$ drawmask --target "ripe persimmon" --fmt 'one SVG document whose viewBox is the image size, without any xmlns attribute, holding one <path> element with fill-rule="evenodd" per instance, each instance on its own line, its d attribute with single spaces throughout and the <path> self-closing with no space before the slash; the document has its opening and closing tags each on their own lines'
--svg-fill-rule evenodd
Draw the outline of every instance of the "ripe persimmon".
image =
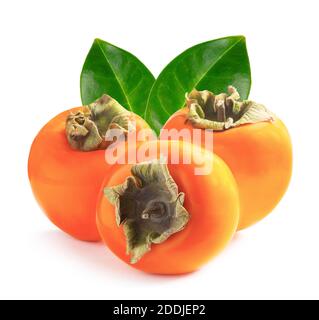
<svg viewBox="0 0 319 320">
<path fill-rule="evenodd" d="M 181 274 L 195 271 L 210 259 L 219 253 L 230 241 L 237 228 L 239 216 L 239 202 L 237 186 L 234 178 L 230 170 L 223 160 L 208 151 L 189 143 L 176 141 L 149 141 L 141 144 L 141 150 L 156 150 L 156 152 L 145 152 L 149 155 L 139 154 L 138 163 L 123 165 L 106 178 L 101 189 L 97 206 L 97 226 L 103 241 L 120 259 L 138 269 L 146 272 L 160 274 Z M 199 167 L 206 168 L 205 174 L 200 174 L 196 171 Z M 181 159 L 190 159 L 185 164 Z M 137 152 L 128 148 L 127 152 Z M 200 164 L 196 159 L 200 156 Z"/>
<path fill-rule="evenodd" d="M 111 97 L 105 95 L 95 102 L 87 106 L 75 108 L 61 113 L 48 122 L 40 131 L 33 142 L 30 152 L 28 166 L 29 178 L 34 195 L 45 213 L 54 224 L 67 233 L 76 238 L 87 241 L 99 241 L 100 237 L 96 227 L 96 200 L 102 182 L 110 168 L 105 159 L 105 153 L 106 143 L 104 138 L 108 128 L 115 128 L 122 130 L 124 134 L 129 130 L 134 130 L 138 131 L 145 128 L 149 128 L 146 122 L 138 116 L 128 111 L 121 106 Z M 133 123 L 137 124 L 135 128 L 130 127 Z"/>
<path fill-rule="evenodd" d="M 252 225 L 262 219 L 273 210 L 284 194 L 290 181 L 292 169 L 292 146 L 288 132 L 283 122 L 265 107 L 252 101 L 241 101 L 237 90 L 230 86 L 229 95 L 223 94 L 215 95 L 208 91 L 200 91 L 194 90 L 186 97 L 186 104 L 183 108 L 172 115 L 164 126 L 161 135 L 162 139 L 168 139 L 170 129 L 179 132 L 183 129 L 187 129 L 192 133 L 197 129 L 201 129 L 201 139 L 194 139 L 192 134 L 185 136 L 186 140 L 190 140 L 194 143 L 204 145 L 204 133 L 213 136 L 213 144 L 206 146 L 223 159 L 230 168 L 238 184 L 241 206 L 239 229 L 243 229 Z"/>
</svg>

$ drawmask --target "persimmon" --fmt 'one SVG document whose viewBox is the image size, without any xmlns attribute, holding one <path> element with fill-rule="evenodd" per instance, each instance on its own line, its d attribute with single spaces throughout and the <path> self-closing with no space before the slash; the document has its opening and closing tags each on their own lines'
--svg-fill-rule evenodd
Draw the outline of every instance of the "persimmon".
<svg viewBox="0 0 319 320">
<path fill-rule="evenodd" d="M 96 225 L 96 200 L 102 182 L 105 176 L 110 170 L 110 165 L 105 162 L 105 149 L 108 145 L 105 141 L 105 136 L 109 128 L 116 128 L 125 134 L 132 129 L 138 131 L 145 128 L 149 128 L 146 122 L 138 116 L 128 111 L 109 96 L 105 95 L 90 105 L 71 109 L 63 112 L 52 119 L 40 130 L 33 143 L 30 151 L 28 167 L 29 178 L 34 195 L 45 213 L 54 224 L 70 235 L 81 240 L 92 241 L 99 241 L 100 237 Z M 136 127 L 132 126 L 135 122 Z"/>
<path fill-rule="evenodd" d="M 204 146 L 204 133 L 213 136 L 213 145 L 206 146 L 223 159 L 230 168 L 238 184 L 241 206 L 239 229 L 247 228 L 262 219 L 272 211 L 284 194 L 290 181 L 292 170 L 292 147 L 289 134 L 283 122 L 263 105 L 250 101 L 241 101 L 238 92 L 234 87 L 229 86 L 229 95 L 224 93 L 216 95 L 208 91 L 201 91 L 193 90 L 186 98 L 186 104 L 183 108 L 172 115 L 164 126 L 161 135 L 162 139 L 168 139 L 169 129 L 179 132 L 183 129 L 187 129 L 192 133 L 197 129 L 201 129 L 200 139 L 194 139 L 193 134 L 185 135 L 185 139 Z"/>
<path fill-rule="evenodd" d="M 135 268 L 149 273 L 164 274 L 181 274 L 195 271 L 210 259 L 219 253 L 230 241 L 237 228 L 239 217 L 239 200 L 236 182 L 230 170 L 223 160 L 206 150 L 186 142 L 170 141 L 147 141 L 139 147 L 143 150 L 156 150 L 156 152 L 144 152 L 148 155 L 139 154 L 137 164 L 124 164 L 103 182 L 97 205 L 97 225 L 101 236 L 106 245 L 122 260 Z M 199 163 L 196 159 L 200 155 L 201 167 L 210 169 L 200 175 L 195 172 L 199 167 Z M 176 153 L 179 159 L 189 159 L 189 161 L 176 161 Z M 127 152 L 136 152 L 128 148 Z"/>
</svg>

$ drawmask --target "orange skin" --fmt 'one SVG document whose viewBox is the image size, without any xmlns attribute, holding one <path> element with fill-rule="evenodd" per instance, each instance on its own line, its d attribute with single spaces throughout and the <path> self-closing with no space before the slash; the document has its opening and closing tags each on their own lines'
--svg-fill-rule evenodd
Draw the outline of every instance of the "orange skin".
<svg viewBox="0 0 319 320">
<path fill-rule="evenodd" d="M 262 219 L 270 213 L 282 198 L 289 184 L 292 171 L 292 147 L 290 138 L 287 130 L 281 119 L 275 118 L 273 122 L 262 122 L 254 124 L 248 124 L 220 132 L 210 132 L 213 136 L 213 151 L 225 161 L 230 168 L 238 184 L 241 204 L 241 212 L 239 226 L 239 230 L 249 227 Z M 183 108 L 177 112 L 168 120 L 162 129 L 175 129 L 179 130 L 187 128 L 192 131 L 194 129 L 192 125 L 186 121 L 187 108 Z"/>
<path fill-rule="evenodd" d="M 103 194 L 104 188 L 122 184 L 131 173 L 131 164 L 124 165 L 111 176 L 106 178 L 101 189 L 97 209 L 97 225 L 102 238 L 106 245 L 121 259 L 135 268 L 149 273 L 160 274 L 182 274 L 195 271 L 217 254 L 228 244 L 237 228 L 239 217 L 239 200 L 236 182 L 227 165 L 217 156 L 213 156 L 213 171 L 208 175 L 194 175 L 195 164 L 170 164 L 171 151 L 163 154 L 168 160 L 168 168 L 180 191 L 185 193 L 185 199 L 184 206 L 190 214 L 190 220 L 184 229 L 168 238 L 165 242 L 156 245 L 152 244 L 151 251 L 147 253 L 135 264 L 130 264 L 130 258 L 126 253 L 126 241 L 122 226 L 118 227 L 116 223 L 114 207 Z M 198 147 L 190 144 L 174 141 L 152 141 L 145 144 L 157 144 L 158 150 L 160 144 L 165 144 L 181 153 L 184 145 L 186 153 L 198 152 Z"/>
<path fill-rule="evenodd" d="M 88 152 L 83 152 L 71 149 L 66 138 L 65 127 L 66 118 L 70 113 L 80 110 L 80 106 L 61 113 L 47 123 L 40 131 L 33 143 L 30 151 L 28 167 L 29 178 L 33 192 L 39 204 L 50 220 L 63 231 L 76 238 L 85 241 L 100 241 L 100 237 L 95 223 L 96 203 L 97 196 L 102 182 L 106 174 L 110 171 L 111 167 L 105 162 L 105 150 L 100 150 Z M 149 127 L 140 117 L 136 116 L 137 130 Z"/>
</svg>

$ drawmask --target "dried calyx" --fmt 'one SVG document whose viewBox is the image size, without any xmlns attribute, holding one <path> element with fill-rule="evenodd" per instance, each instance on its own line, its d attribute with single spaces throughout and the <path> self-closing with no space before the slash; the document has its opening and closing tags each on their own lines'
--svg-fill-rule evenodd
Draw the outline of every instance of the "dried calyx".
<svg viewBox="0 0 319 320">
<path fill-rule="evenodd" d="M 135 263 L 139 261 L 145 253 L 151 250 L 151 243 L 158 244 L 163 242 L 173 234 L 178 232 L 184 229 L 189 220 L 189 214 L 183 206 L 184 198 L 184 194 L 178 192 L 178 187 L 170 175 L 166 163 L 164 164 L 162 159 L 150 162 L 137 164 L 133 166 L 131 170 L 132 176 L 128 177 L 125 184 L 105 189 L 104 192 L 109 201 L 115 206 L 116 212 L 116 219 L 118 226 L 123 225 L 124 230 L 127 242 L 127 252 L 131 257 L 131 263 Z"/>
<path fill-rule="evenodd" d="M 240 126 L 240 125 L 265 121 L 271 121 L 274 119 L 274 115 L 262 105 L 248 100 L 240 101 L 240 96 L 237 90 L 232 86 L 228 86 L 228 94 L 224 93 L 216 95 L 206 90 L 202 91 L 193 90 L 191 93 L 186 95 L 186 105 L 189 110 L 187 116 L 188 121 L 196 128 L 207 129 L 211 129 L 217 131 L 221 131 Z"/>
<path fill-rule="evenodd" d="M 94 102 L 86 106 L 83 106 L 81 110 L 75 113 L 70 113 L 66 122 L 66 135 L 71 148 L 82 151 L 90 151 L 107 148 L 107 145 L 105 139 L 106 134 L 109 129 L 118 129 L 125 135 L 133 129 L 132 118 L 132 114 L 122 106 L 114 99 L 107 95 L 104 95 Z"/>
</svg>

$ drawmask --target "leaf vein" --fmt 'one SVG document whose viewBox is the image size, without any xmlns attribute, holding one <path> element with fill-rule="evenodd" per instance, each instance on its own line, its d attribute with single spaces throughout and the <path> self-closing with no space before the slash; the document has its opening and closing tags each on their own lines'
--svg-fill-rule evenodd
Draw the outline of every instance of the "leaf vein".
<svg viewBox="0 0 319 320">
<path fill-rule="evenodd" d="M 198 85 L 204 78 L 207 74 L 207 73 L 211 71 L 216 64 L 226 55 L 228 54 L 228 52 L 232 50 L 239 42 L 243 40 L 242 36 L 239 40 L 238 40 L 232 45 L 222 54 L 218 57 L 218 59 L 211 64 L 206 73 L 201 76 L 198 81 L 197 80 L 193 88 L 196 88 Z"/>
<path fill-rule="evenodd" d="M 127 104 L 130 110 L 133 111 L 133 109 L 129 101 L 128 97 L 125 92 L 124 89 L 122 82 L 121 82 L 112 66 L 110 62 L 102 48 L 99 41 L 97 39 L 97 43 L 103 55 L 108 63 L 110 67 L 110 68 L 119 84 L 119 85 L 124 96 Z"/>
</svg>

